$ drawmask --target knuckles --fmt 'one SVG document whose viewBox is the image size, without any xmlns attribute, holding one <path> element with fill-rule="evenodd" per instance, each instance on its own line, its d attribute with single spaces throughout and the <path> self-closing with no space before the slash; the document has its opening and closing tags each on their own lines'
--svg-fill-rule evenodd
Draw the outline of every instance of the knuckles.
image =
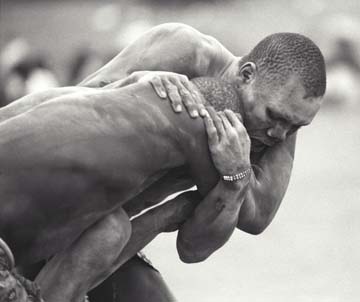
<svg viewBox="0 0 360 302">
<path fill-rule="evenodd" d="M 160 84 L 161 82 L 161 78 L 158 76 L 156 75 L 151 78 L 150 79 L 151 82 L 155 84 Z"/>
<path fill-rule="evenodd" d="M 180 80 L 184 81 L 185 82 L 189 81 L 188 77 L 185 75 L 179 75 Z"/>
</svg>

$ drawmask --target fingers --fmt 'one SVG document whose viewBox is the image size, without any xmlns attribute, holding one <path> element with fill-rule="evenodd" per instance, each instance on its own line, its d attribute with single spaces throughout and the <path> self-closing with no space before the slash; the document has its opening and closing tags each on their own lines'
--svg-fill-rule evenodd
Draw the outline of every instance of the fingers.
<svg viewBox="0 0 360 302">
<path fill-rule="evenodd" d="M 166 99 L 167 95 L 166 90 L 164 84 L 161 79 L 160 77 L 156 76 L 152 78 L 151 77 L 150 82 L 158 96 L 163 99 Z"/>
<path fill-rule="evenodd" d="M 191 85 L 189 80 L 187 76 L 183 75 L 178 75 L 175 77 L 170 78 L 170 80 L 173 84 L 177 86 L 180 96 L 185 107 L 191 117 L 195 118 L 199 116 L 199 111 L 197 106 L 199 97 L 194 93 L 194 89 Z"/>
<path fill-rule="evenodd" d="M 173 110 L 176 112 L 182 112 L 182 106 L 183 104 L 191 117 L 195 118 L 199 116 L 198 103 L 197 99 L 195 99 L 200 97 L 199 96 L 193 97 L 196 95 L 190 91 L 191 88 L 190 83 L 187 77 L 180 75 L 175 76 L 177 77 L 168 78 L 164 78 L 162 81 L 165 87 L 168 96 L 172 104 Z M 206 113 L 203 109 L 202 114 L 205 115 Z"/>
<path fill-rule="evenodd" d="M 161 99 L 170 100 L 172 108 L 176 112 L 182 112 L 182 107 L 184 106 L 191 117 L 196 119 L 200 114 L 203 118 L 207 113 L 207 112 L 203 104 L 203 99 L 201 95 L 189 80 L 187 76 L 170 72 L 151 71 L 133 72 L 133 75 L 127 78 L 122 83 L 123 86 L 138 81 L 150 82 L 156 93 Z"/>
<path fill-rule="evenodd" d="M 214 146 L 218 144 L 219 140 L 216 128 L 212 119 L 208 113 L 204 118 L 205 126 L 208 137 L 208 141 L 210 149 Z"/>
<path fill-rule="evenodd" d="M 192 118 L 195 118 L 199 116 L 199 113 L 196 104 L 195 100 L 193 98 L 192 94 L 185 88 L 184 88 L 180 90 L 181 98 L 182 96 L 182 101 L 189 114 Z"/>
<path fill-rule="evenodd" d="M 163 79 L 163 83 L 167 92 L 167 94 L 171 102 L 172 107 L 175 112 L 181 112 L 182 110 L 181 98 L 178 87 L 171 82 L 171 81 L 167 79 Z"/>
<path fill-rule="evenodd" d="M 219 142 L 225 135 L 225 131 L 224 126 L 222 120 L 213 107 L 208 107 L 208 112 L 212 120 L 217 131 Z"/>
<path fill-rule="evenodd" d="M 204 105 L 205 104 L 201 104 L 199 105 L 198 106 L 198 110 L 201 117 L 204 117 L 208 114 L 206 109 Z"/>
<path fill-rule="evenodd" d="M 200 116 L 204 117 L 208 114 L 203 103 L 203 99 L 201 95 L 197 90 L 197 88 L 193 85 L 191 83 L 185 75 L 182 79 L 181 77 L 180 80 L 182 84 L 185 89 L 185 92 L 190 95 L 188 98 L 188 104 L 185 104 L 189 113 L 192 117 L 196 117 Z"/>
<path fill-rule="evenodd" d="M 233 111 L 229 110 L 225 110 L 225 112 L 221 112 L 217 115 L 221 118 L 224 128 L 224 133 L 222 137 L 222 138 L 232 140 L 241 138 L 244 139 L 248 140 L 249 138 L 246 130 L 244 126 L 241 122 L 238 117 Z"/>
<path fill-rule="evenodd" d="M 237 129 L 243 128 L 244 127 L 242 123 L 242 119 L 240 120 L 238 115 L 236 115 L 233 111 L 229 110 L 225 110 L 224 112 L 228 120 L 229 120 L 233 127 L 235 127 Z"/>
<path fill-rule="evenodd" d="M 224 126 L 224 128 L 226 131 L 232 127 L 232 125 L 229 121 L 227 117 L 224 112 L 220 112 L 219 114 Z"/>
<path fill-rule="evenodd" d="M 243 125 L 244 123 L 244 122 L 243 118 L 240 113 L 235 113 L 236 116 Z"/>
</svg>

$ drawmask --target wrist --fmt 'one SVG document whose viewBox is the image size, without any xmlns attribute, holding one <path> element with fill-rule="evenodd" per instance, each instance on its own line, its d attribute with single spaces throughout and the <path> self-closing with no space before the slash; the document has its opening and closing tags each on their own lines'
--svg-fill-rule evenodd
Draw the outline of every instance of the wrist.
<svg viewBox="0 0 360 302">
<path fill-rule="evenodd" d="M 223 179 L 223 176 L 221 179 L 222 186 L 227 190 L 230 191 L 234 191 L 238 193 L 239 194 L 247 187 L 250 181 L 252 170 L 248 173 L 247 173 L 245 177 L 232 181 L 228 181 Z"/>
<path fill-rule="evenodd" d="M 248 178 L 249 174 L 250 176 L 252 171 L 251 167 L 248 167 L 235 174 L 230 174 L 222 175 L 222 179 L 227 182 L 236 182 L 242 180 L 246 178 Z"/>
</svg>

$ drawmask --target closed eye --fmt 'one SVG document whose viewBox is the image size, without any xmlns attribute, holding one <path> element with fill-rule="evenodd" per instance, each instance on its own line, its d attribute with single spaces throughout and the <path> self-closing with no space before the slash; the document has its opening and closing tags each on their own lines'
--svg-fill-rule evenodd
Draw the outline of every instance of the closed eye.
<svg viewBox="0 0 360 302">
<path fill-rule="evenodd" d="M 278 114 L 271 109 L 267 107 L 266 112 L 267 115 L 270 119 L 283 122 L 287 123 L 288 121 L 288 120 Z"/>
<path fill-rule="evenodd" d="M 269 118 L 275 120 L 273 119 L 277 119 L 276 118 L 272 110 L 268 108 L 266 108 L 266 114 Z"/>
</svg>

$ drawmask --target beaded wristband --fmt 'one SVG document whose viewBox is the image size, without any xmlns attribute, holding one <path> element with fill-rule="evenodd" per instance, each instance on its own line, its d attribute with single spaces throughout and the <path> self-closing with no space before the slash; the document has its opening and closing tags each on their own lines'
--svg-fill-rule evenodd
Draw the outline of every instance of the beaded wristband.
<svg viewBox="0 0 360 302">
<path fill-rule="evenodd" d="M 251 172 L 251 168 L 249 168 L 237 174 L 233 175 L 226 175 L 222 176 L 223 180 L 231 182 L 239 180 L 241 180 L 247 176 Z"/>
</svg>

